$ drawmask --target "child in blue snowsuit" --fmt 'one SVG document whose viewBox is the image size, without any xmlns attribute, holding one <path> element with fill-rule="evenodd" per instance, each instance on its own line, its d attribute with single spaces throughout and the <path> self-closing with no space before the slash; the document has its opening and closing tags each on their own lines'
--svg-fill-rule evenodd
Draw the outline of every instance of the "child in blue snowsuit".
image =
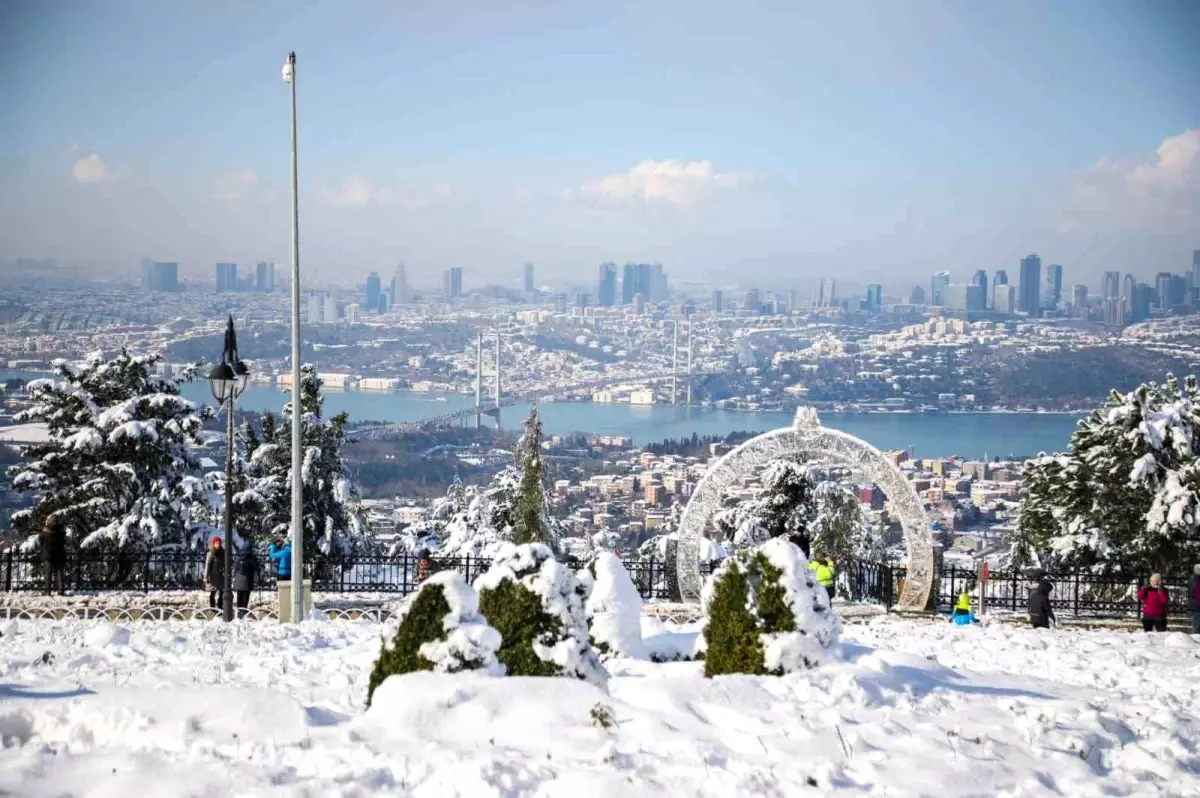
<svg viewBox="0 0 1200 798">
<path fill-rule="evenodd" d="M 972 613 L 970 603 L 970 598 L 967 592 L 963 591 L 959 596 L 951 613 L 950 620 L 956 625 L 969 625 L 973 623 L 978 623 L 978 619 Z"/>
</svg>

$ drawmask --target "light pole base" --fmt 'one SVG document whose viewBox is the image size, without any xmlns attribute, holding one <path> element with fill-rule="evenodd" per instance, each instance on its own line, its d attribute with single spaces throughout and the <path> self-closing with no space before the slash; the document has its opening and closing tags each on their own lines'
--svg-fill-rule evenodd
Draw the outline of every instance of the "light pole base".
<svg viewBox="0 0 1200 798">
<path fill-rule="evenodd" d="M 292 596 L 293 582 L 289 581 L 279 581 L 277 585 L 279 605 L 279 619 L 281 623 L 290 623 L 304 620 L 312 612 L 312 579 L 305 579 L 302 583 L 302 618 L 293 619 L 293 600 Z"/>
</svg>

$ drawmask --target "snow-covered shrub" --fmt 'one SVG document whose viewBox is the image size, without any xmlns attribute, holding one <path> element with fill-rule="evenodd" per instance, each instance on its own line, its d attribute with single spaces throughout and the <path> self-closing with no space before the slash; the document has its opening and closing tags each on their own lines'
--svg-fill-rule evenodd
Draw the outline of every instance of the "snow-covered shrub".
<svg viewBox="0 0 1200 798">
<path fill-rule="evenodd" d="M 502 642 L 496 658 L 506 667 L 508 675 L 575 677 L 599 684 L 606 682 L 606 675 L 590 642 L 584 606 L 587 590 L 572 570 L 556 560 L 548 547 L 541 544 L 505 545 L 498 551 L 490 570 L 475 581 L 481 614 L 500 632 Z"/>
<path fill-rule="evenodd" d="M 433 575 L 402 605 L 398 628 L 390 644 L 385 640 L 370 676 L 367 701 L 368 706 L 376 688 L 389 676 L 424 670 L 452 673 L 467 670 L 481 670 L 494 675 L 502 675 L 504 670 L 495 657 L 501 641 L 500 633 L 479 616 L 477 595 L 457 571 L 445 571 Z"/>
<path fill-rule="evenodd" d="M 830 607 L 826 593 L 817 584 L 800 549 L 785 540 L 774 539 L 757 550 L 740 552 L 723 563 L 706 583 L 702 596 L 707 619 L 704 635 L 706 677 L 729 673 L 771 674 L 778 675 L 820 665 L 840 636 L 840 624 Z"/>
<path fill-rule="evenodd" d="M 602 659 L 618 656 L 645 659 L 648 655 L 641 636 L 641 597 L 619 558 L 603 551 L 588 566 L 593 582 L 586 601 L 586 610 L 592 643 Z"/>
</svg>

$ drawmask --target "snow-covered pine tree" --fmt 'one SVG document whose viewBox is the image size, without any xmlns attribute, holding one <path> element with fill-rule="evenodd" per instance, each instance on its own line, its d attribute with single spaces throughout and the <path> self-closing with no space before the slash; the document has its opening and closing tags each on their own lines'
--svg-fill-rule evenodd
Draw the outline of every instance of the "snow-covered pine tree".
<svg viewBox="0 0 1200 798">
<path fill-rule="evenodd" d="M 813 555 L 826 554 L 839 558 L 845 556 L 861 556 L 868 547 L 868 533 L 859 498 L 852 489 L 834 480 L 825 480 L 818 483 L 812 490 L 811 514 L 807 524 L 811 538 L 811 551 Z"/>
<path fill-rule="evenodd" d="M 1014 558 L 1021 564 L 1036 556 L 1044 562 L 1125 572 L 1181 570 L 1200 555 L 1200 406 L 1194 376 L 1181 383 L 1171 375 L 1163 386 L 1144 385 L 1124 396 L 1114 391 L 1105 407 L 1081 421 L 1064 455 L 1038 458 L 1027 465 L 1025 477 L 1026 494 L 1020 510 L 1020 529 L 1014 543 Z"/>
<path fill-rule="evenodd" d="M 323 417 L 322 383 L 313 365 L 302 366 L 299 396 L 304 454 L 302 469 L 305 550 L 335 561 L 353 553 L 371 547 L 359 501 L 358 490 L 349 479 L 342 449 L 345 443 L 346 413 L 341 413 L 329 419 Z M 278 424 L 271 414 L 266 414 L 255 443 L 247 435 L 247 489 L 235 495 L 235 503 L 259 520 L 252 534 L 265 537 L 287 536 L 290 530 L 292 473 L 291 464 L 291 418 L 293 403 L 288 401 Z"/>
<path fill-rule="evenodd" d="M 162 379 L 153 374 L 158 355 L 134 355 L 124 349 L 112 359 L 95 352 L 78 365 L 55 362 L 58 379 L 35 380 L 29 386 L 33 406 L 19 414 L 19 421 L 47 423 L 50 440 L 21 448 L 26 461 L 8 470 L 15 489 L 37 494 L 35 507 L 13 514 L 14 527 L 24 535 L 35 536 L 48 516 L 62 522 L 68 531 L 68 539 L 75 546 L 107 545 L 117 549 L 143 548 L 183 543 L 190 525 L 190 506 L 202 486 L 197 478 L 198 458 L 190 451 L 211 411 L 179 396 L 179 385 L 196 377 L 196 366 L 183 370 L 173 379 Z"/>
<path fill-rule="evenodd" d="M 530 415 L 523 424 L 524 432 L 517 449 L 518 466 L 521 470 L 520 482 L 516 491 L 512 522 L 512 541 L 518 544 L 541 543 L 556 551 L 558 544 L 558 526 L 551 514 L 544 483 L 545 478 L 542 465 L 542 426 L 536 407 L 531 409 Z"/>
</svg>

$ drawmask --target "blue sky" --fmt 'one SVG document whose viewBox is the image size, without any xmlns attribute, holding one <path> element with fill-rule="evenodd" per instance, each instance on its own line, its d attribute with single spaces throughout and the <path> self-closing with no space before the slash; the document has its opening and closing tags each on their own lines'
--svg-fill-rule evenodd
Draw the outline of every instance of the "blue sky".
<svg viewBox="0 0 1200 798">
<path fill-rule="evenodd" d="M 1200 240 L 1200 4 L 1192 2 L 624 3 L 398 3 L 37 3 L 9 0 L 0 17 L 0 259 L 40 254 L 78 262 L 135 262 L 143 255 L 179 261 L 185 273 L 209 275 L 216 260 L 288 259 L 287 92 L 278 71 L 289 48 L 297 50 L 300 69 L 302 250 L 306 272 L 320 279 L 406 264 L 429 281 L 451 263 L 464 265 L 467 285 L 519 277 L 520 263 L 533 260 L 546 284 L 581 282 L 601 260 L 656 260 L 678 279 L 805 285 L 817 276 L 883 283 L 897 294 L 932 271 L 1009 268 L 1028 250 L 1065 265 L 1067 282 L 1097 283 L 1102 270 L 1183 270 Z"/>
</svg>

